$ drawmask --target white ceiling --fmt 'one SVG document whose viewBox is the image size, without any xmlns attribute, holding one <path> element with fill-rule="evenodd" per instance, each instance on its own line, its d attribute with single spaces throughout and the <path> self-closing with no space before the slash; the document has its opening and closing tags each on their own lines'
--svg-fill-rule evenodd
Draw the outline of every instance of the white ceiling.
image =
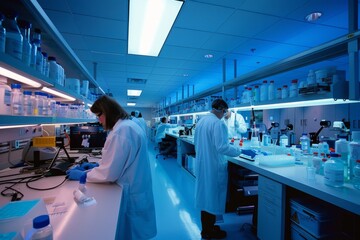
<svg viewBox="0 0 360 240">
<path fill-rule="evenodd" d="M 291 56 L 348 33 L 348 8 L 346 0 L 230 0 L 186 0 L 158 57 L 127 55 L 128 19 L 128 0 L 60 0 L 56 1 L 38 0 L 43 9 L 91 74 L 94 72 L 94 62 L 97 66 L 95 78 L 105 92 L 110 92 L 123 106 L 129 100 L 126 95 L 126 89 L 130 88 L 143 89 L 142 95 L 135 100 L 137 107 L 154 107 L 165 100 L 174 102 L 177 94 L 181 99 L 183 85 L 186 98 L 188 86 L 191 94 L 200 92 L 223 81 L 223 59 L 226 59 L 226 79 L 234 79 L 234 58 L 237 62 L 237 76 L 244 74 Z M 320 11 L 324 15 L 315 23 L 309 23 L 304 20 L 305 16 L 314 11 Z M 338 66 L 338 68 L 346 68 L 347 62 L 346 58 L 341 58 L 333 62 L 324 63 Z M 139 78 L 148 80 L 144 85 L 126 83 L 128 78 Z M 203 56 L 210 53 L 215 57 L 208 59 Z M 297 73 L 302 75 L 295 78 L 305 77 L 304 73 Z M 287 76 L 289 82 L 294 76 Z"/>
</svg>

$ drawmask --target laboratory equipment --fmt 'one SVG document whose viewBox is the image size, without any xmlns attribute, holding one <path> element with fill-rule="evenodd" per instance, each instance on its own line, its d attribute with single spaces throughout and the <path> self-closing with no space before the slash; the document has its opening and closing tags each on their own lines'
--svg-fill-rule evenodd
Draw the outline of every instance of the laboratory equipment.
<svg viewBox="0 0 360 240">
<path fill-rule="evenodd" d="M 349 165 L 350 169 L 354 169 L 354 168 L 356 161 L 360 159 L 360 131 L 353 131 L 352 134 L 352 140 L 349 144 Z M 353 177 L 353 172 L 350 171 L 350 179 L 354 178 Z"/>
<path fill-rule="evenodd" d="M 107 133 L 103 128 L 102 126 L 98 125 L 85 125 L 81 126 L 71 126 L 70 129 L 70 150 L 78 150 L 82 152 L 91 152 L 94 150 L 101 150 L 104 146 L 106 140 L 107 134 Z"/>
<path fill-rule="evenodd" d="M 268 100 L 271 100 L 275 99 L 275 91 L 274 80 L 271 80 L 269 85 L 268 88 Z"/>
<path fill-rule="evenodd" d="M 11 113 L 11 87 L 7 85 L 7 79 L 4 77 L 0 76 L 0 114 L 5 114 L 10 115 Z"/>
<path fill-rule="evenodd" d="M 301 149 L 303 152 L 304 153 L 310 153 L 310 140 L 307 135 L 307 133 L 303 133 L 302 136 L 301 138 L 300 136 L 300 141 Z"/>
<path fill-rule="evenodd" d="M 14 84 L 15 83 L 11 84 L 11 86 L 12 91 L 11 94 L 11 103 L 12 115 L 23 115 L 23 95 L 21 91 L 21 84 Z"/>
<path fill-rule="evenodd" d="M 6 30 L 5 53 L 21 61 L 22 60 L 23 42 L 23 37 L 17 24 L 17 20 L 18 14 L 10 9 L 9 11 L 5 13 L 5 20 L 3 24 L 6 29 Z"/>
<path fill-rule="evenodd" d="M 345 135 L 347 136 L 350 132 L 350 123 L 345 121 L 344 119 L 341 121 L 334 121 L 333 124 L 333 129 L 336 130 L 340 131 L 340 135 Z"/>
<path fill-rule="evenodd" d="M 348 159 L 349 153 L 349 143 L 346 138 L 348 137 L 344 136 L 339 136 L 339 138 L 335 143 L 335 152 L 341 155 L 341 161 L 342 159 L 344 166 L 344 174 L 345 180 L 349 180 L 349 174 L 350 176 L 349 167 Z"/>
<path fill-rule="evenodd" d="M 327 128 L 331 127 L 331 121 L 323 120 L 320 121 L 320 126 L 321 126 L 319 130 L 315 133 L 311 132 L 310 134 L 311 144 L 318 143 L 319 143 L 319 136 L 320 132 L 324 129 L 322 128 Z"/>
<path fill-rule="evenodd" d="M 353 173 L 353 178 L 352 180 L 354 188 L 359 189 L 360 191 L 360 160 L 357 160 L 355 165 L 352 171 Z"/>
<path fill-rule="evenodd" d="M 261 86 L 260 87 L 260 101 L 267 101 L 268 99 L 268 85 L 267 80 L 263 80 L 263 82 Z"/>
<path fill-rule="evenodd" d="M 278 141 L 280 134 L 279 123 L 275 122 L 273 122 L 272 121 L 271 126 L 268 130 L 268 131 L 270 134 L 271 139 L 276 140 L 278 143 Z"/>
<path fill-rule="evenodd" d="M 297 79 L 293 79 L 291 82 L 289 93 L 290 98 L 297 97 L 298 95 L 298 81 Z"/>
<path fill-rule="evenodd" d="M 324 183 L 329 186 L 338 187 L 342 187 L 344 184 L 344 166 L 343 162 L 340 158 L 340 155 L 332 152 L 330 155 L 332 157 L 324 163 Z"/>
<path fill-rule="evenodd" d="M 30 42 L 30 32 L 31 26 L 32 26 L 30 22 L 23 20 L 19 20 L 18 23 L 21 33 L 23 37 L 22 59 L 22 61 L 25 65 L 30 66 L 31 60 L 31 54 L 32 46 Z"/>
<path fill-rule="evenodd" d="M 79 180 L 79 184 L 78 189 L 82 192 L 86 192 L 86 182 L 87 174 L 83 174 L 80 178 Z"/>
<path fill-rule="evenodd" d="M 41 215 L 33 219 L 33 228 L 27 235 L 25 239 L 34 240 L 52 240 L 53 238 L 53 229 L 51 223 L 50 225 L 50 220 L 49 215 Z"/>
</svg>

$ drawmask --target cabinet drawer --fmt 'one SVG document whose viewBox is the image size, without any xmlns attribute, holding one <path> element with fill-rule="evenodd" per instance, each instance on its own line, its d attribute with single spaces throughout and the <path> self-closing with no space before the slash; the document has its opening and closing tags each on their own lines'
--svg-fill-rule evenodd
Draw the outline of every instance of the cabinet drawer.
<svg viewBox="0 0 360 240">
<path fill-rule="evenodd" d="M 281 199 L 282 197 L 282 191 L 283 187 L 282 184 L 265 177 L 260 175 L 258 179 L 258 184 L 259 192 L 263 192 L 270 195 Z"/>
<path fill-rule="evenodd" d="M 268 205 L 273 205 L 279 207 L 283 206 L 282 205 L 282 198 L 277 196 L 272 195 L 274 194 L 269 194 L 269 192 L 265 191 L 262 190 L 264 189 L 259 189 L 258 192 L 258 198 L 262 200 L 262 202 L 267 204 Z"/>
</svg>

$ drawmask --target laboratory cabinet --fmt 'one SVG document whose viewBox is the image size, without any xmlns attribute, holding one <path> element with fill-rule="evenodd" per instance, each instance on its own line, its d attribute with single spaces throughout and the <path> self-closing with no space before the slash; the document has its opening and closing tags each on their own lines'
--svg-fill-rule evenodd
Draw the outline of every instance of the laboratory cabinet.
<svg viewBox="0 0 360 240">
<path fill-rule="evenodd" d="M 312 209 L 311 212 L 316 212 L 316 210 L 326 205 L 326 211 L 336 213 L 336 224 L 337 228 L 335 232 L 331 229 L 321 228 L 321 235 L 330 235 L 334 239 L 360 239 L 360 231 L 359 227 L 360 219 L 360 191 L 354 188 L 350 182 L 346 182 L 343 188 L 339 188 L 331 187 L 324 184 L 324 177 L 320 175 L 316 174 L 315 179 L 311 181 L 307 179 L 306 170 L 306 165 L 297 165 L 273 167 L 263 166 L 256 162 L 251 162 L 235 157 L 227 160 L 253 171 L 259 174 L 258 189 L 258 219 L 257 232 L 259 239 L 291 239 L 292 229 L 291 224 L 297 222 L 300 227 L 302 222 L 297 221 L 296 217 L 292 216 L 292 202 L 299 199 L 306 199 L 313 198 L 313 206 L 304 205 L 301 209 Z M 306 222 L 304 229 L 308 229 L 309 222 Z M 311 221 L 319 221 L 319 219 L 311 218 Z M 329 219 L 319 218 L 323 221 Z M 315 228 L 311 225 L 311 229 Z"/>
<path fill-rule="evenodd" d="M 260 175 L 258 178 L 258 217 L 257 236 L 262 240 L 284 239 L 284 233 L 282 230 L 284 227 L 284 214 L 285 212 L 283 208 L 285 196 L 284 191 L 284 186 L 280 183 Z"/>
</svg>

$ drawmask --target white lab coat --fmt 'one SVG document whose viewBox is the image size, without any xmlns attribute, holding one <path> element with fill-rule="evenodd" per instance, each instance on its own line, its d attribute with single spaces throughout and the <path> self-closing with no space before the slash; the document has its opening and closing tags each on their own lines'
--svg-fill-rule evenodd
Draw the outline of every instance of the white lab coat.
<svg viewBox="0 0 360 240">
<path fill-rule="evenodd" d="M 155 142 L 157 143 L 162 142 L 162 139 L 165 138 L 165 133 L 166 129 L 170 128 L 174 128 L 178 126 L 176 124 L 172 124 L 164 123 L 161 122 L 158 126 L 156 131 Z"/>
<path fill-rule="evenodd" d="M 116 183 L 121 186 L 125 185 L 128 186 L 128 194 L 123 196 L 122 202 L 127 202 L 125 213 L 121 222 L 126 225 L 121 228 L 127 230 L 125 239 L 146 239 L 153 238 L 157 234 L 156 225 L 155 210 L 153 194 L 151 172 L 146 137 L 144 132 L 133 120 L 119 120 L 115 125 L 112 131 L 108 135 L 102 153 L 102 158 L 99 162 L 99 167 L 93 168 L 87 175 L 87 182 L 105 182 Z"/>
<path fill-rule="evenodd" d="M 195 205 L 198 209 L 206 211 L 213 214 L 223 214 L 225 210 L 228 177 L 227 166 L 227 161 L 224 155 L 234 157 L 240 155 L 241 151 L 239 147 L 230 144 L 228 138 L 227 128 L 224 122 L 216 117 L 214 113 L 209 113 L 201 118 L 196 126 L 195 136 L 194 137 L 196 157 L 196 170 L 195 199 Z"/>
<path fill-rule="evenodd" d="M 130 119 L 132 120 L 142 128 L 145 133 L 146 133 L 146 124 L 143 118 L 139 118 L 133 117 Z"/>
<path fill-rule="evenodd" d="M 225 122 L 228 128 L 228 133 L 230 138 L 235 137 L 241 137 L 241 133 L 246 133 L 247 131 L 247 125 L 242 115 L 237 113 L 231 112 L 230 118 L 225 120 Z"/>
</svg>

